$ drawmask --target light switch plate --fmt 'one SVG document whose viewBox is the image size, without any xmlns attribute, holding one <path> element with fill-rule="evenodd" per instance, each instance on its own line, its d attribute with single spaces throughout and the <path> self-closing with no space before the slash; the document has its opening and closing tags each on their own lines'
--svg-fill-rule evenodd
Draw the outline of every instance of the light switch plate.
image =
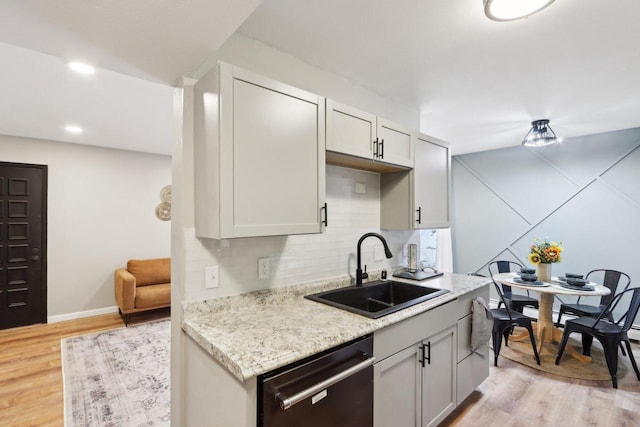
<svg viewBox="0 0 640 427">
<path fill-rule="evenodd" d="M 366 194 L 366 184 L 364 183 L 355 183 L 355 193 L 358 194 Z"/>
<path fill-rule="evenodd" d="M 205 288 L 218 288 L 219 284 L 218 266 L 206 266 L 205 269 Z"/>
</svg>

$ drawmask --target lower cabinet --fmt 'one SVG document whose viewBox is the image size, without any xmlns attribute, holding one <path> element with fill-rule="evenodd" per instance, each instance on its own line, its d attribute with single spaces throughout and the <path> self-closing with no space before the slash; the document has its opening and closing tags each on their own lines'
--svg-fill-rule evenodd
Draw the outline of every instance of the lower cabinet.
<svg viewBox="0 0 640 427">
<path fill-rule="evenodd" d="M 488 285 L 462 296 L 458 299 L 383 329 L 374 333 L 374 355 L 378 361 L 374 366 L 374 427 L 418 427 L 437 426 L 489 376 L 489 362 L 488 343 L 479 351 L 471 352 L 471 301 L 480 295 L 488 302 L 489 290 Z"/>
<path fill-rule="evenodd" d="M 435 426 L 456 408 L 456 366 L 455 361 L 456 327 L 453 326 L 405 349 L 387 358 L 374 366 L 374 427 L 426 426 Z"/>
<path fill-rule="evenodd" d="M 424 368 L 422 375 L 422 426 L 436 426 L 456 408 L 456 365 L 455 361 L 456 353 L 456 325 L 438 334 L 427 339 L 423 343 Z"/>
<path fill-rule="evenodd" d="M 419 426 L 421 421 L 422 389 L 421 342 L 405 349 L 374 365 L 374 426 L 378 427 L 405 426 Z"/>
</svg>

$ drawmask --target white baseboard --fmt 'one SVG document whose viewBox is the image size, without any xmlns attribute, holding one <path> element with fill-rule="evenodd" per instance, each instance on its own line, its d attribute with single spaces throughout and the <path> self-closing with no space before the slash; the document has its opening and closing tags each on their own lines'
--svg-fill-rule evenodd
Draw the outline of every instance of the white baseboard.
<svg viewBox="0 0 640 427">
<path fill-rule="evenodd" d="M 116 306 L 102 308 L 65 314 L 60 315 L 48 316 L 47 323 L 54 323 L 63 321 L 72 320 L 100 315 L 114 313 L 118 312 L 118 307 Z"/>
</svg>

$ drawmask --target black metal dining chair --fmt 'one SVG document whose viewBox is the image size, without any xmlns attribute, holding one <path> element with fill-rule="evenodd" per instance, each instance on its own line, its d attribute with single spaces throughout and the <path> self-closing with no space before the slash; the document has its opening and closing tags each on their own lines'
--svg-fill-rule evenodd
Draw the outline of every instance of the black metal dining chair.
<svg viewBox="0 0 640 427">
<path fill-rule="evenodd" d="M 580 317 L 586 316 L 593 317 L 598 317 L 609 303 L 615 296 L 618 289 L 622 286 L 622 291 L 626 291 L 629 287 L 631 282 L 629 275 L 620 271 L 605 269 L 598 269 L 588 272 L 584 279 L 590 280 L 595 276 L 604 273 L 603 285 L 610 289 L 611 294 L 601 297 L 600 301 L 598 305 L 589 305 L 580 303 L 581 297 L 579 296 L 575 304 L 563 303 L 561 304 L 557 320 L 555 326 L 559 327 L 562 316 L 566 313 Z M 611 313 L 607 314 L 609 320 L 612 320 Z"/>
<path fill-rule="evenodd" d="M 528 331 L 533 351 L 537 364 L 540 365 L 540 360 L 536 345 L 535 338 L 533 331 L 532 324 L 533 319 L 517 311 L 510 309 L 499 286 L 494 281 L 494 285 L 502 303 L 506 306 L 504 308 L 488 309 L 493 318 L 492 336 L 494 356 L 494 366 L 497 366 L 498 356 L 500 352 L 503 337 L 504 337 L 505 345 L 508 346 L 508 339 L 513 327 L 518 326 L 524 327 Z"/>
<path fill-rule="evenodd" d="M 608 369 L 612 379 L 613 388 L 617 388 L 617 378 L 618 358 L 617 347 L 624 342 L 630 359 L 638 380 L 640 381 L 640 372 L 634 358 L 627 333 L 631 327 L 640 307 L 640 288 L 630 288 L 618 294 L 612 299 L 598 317 L 581 317 L 566 321 L 564 331 L 555 364 L 559 365 L 569 337 L 573 332 L 582 333 L 583 355 L 591 356 L 591 347 L 594 337 L 602 344 Z M 620 316 L 617 321 L 609 320 L 608 315 L 621 300 L 630 294 L 631 299 L 627 311 Z"/>
<path fill-rule="evenodd" d="M 539 301 L 537 299 L 530 297 L 528 290 L 526 291 L 527 295 L 516 294 L 512 292 L 512 287 L 504 284 L 500 284 L 503 293 L 505 306 L 522 314 L 524 306 L 532 307 L 537 309 L 539 305 Z M 501 273 L 516 272 L 520 270 L 523 266 L 517 262 L 500 260 L 489 263 L 488 269 L 493 281 L 493 274 Z M 498 304 L 498 309 L 503 304 L 502 300 Z M 494 280 L 495 287 L 499 286 Z"/>
</svg>

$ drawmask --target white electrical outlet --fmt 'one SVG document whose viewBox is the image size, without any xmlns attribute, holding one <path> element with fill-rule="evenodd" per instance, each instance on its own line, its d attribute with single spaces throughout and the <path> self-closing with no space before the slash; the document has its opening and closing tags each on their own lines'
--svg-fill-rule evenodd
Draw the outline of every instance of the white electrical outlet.
<svg viewBox="0 0 640 427">
<path fill-rule="evenodd" d="M 270 259 L 267 257 L 263 258 L 259 258 L 258 261 L 258 278 L 261 279 L 265 279 L 270 277 Z"/>
<path fill-rule="evenodd" d="M 218 288 L 219 284 L 218 266 L 206 266 L 205 269 L 205 288 Z"/>
</svg>

